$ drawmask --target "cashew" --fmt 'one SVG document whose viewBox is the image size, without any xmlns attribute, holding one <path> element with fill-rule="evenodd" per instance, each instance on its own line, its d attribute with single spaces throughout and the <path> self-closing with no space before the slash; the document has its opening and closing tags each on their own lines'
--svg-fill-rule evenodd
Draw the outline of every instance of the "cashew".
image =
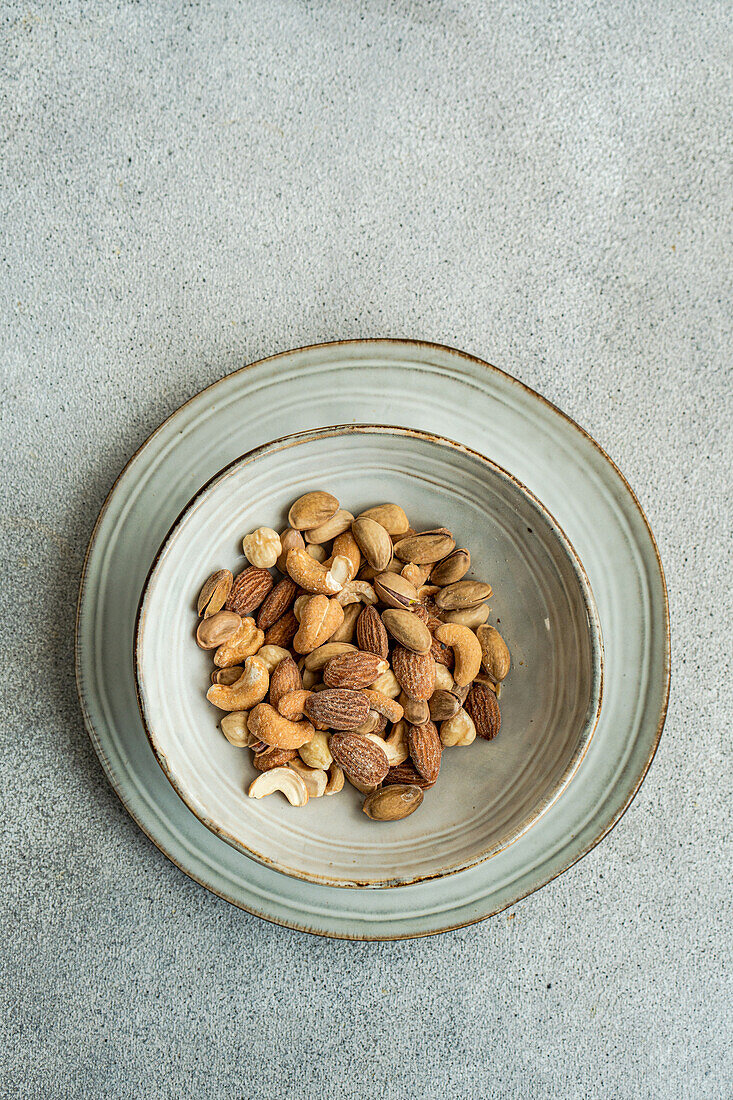
<svg viewBox="0 0 733 1100">
<path fill-rule="evenodd" d="M 372 688 L 362 689 L 363 693 L 368 698 L 370 709 L 385 717 L 390 722 L 398 722 L 403 716 L 403 708 L 400 702 L 379 691 Z"/>
<path fill-rule="evenodd" d="M 344 773 L 340 766 L 333 762 L 328 769 L 328 783 L 324 794 L 328 796 L 339 793 L 343 789 L 344 783 Z"/>
<path fill-rule="evenodd" d="M 377 745 L 384 751 L 390 768 L 396 766 L 404 761 L 407 757 L 407 751 L 406 747 L 403 755 L 400 747 L 375 733 L 369 733 L 365 736 Z"/>
<path fill-rule="evenodd" d="M 293 641 L 293 647 L 297 653 L 305 654 L 309 653 L 327 641 L 338 627 L 342 624 L 344 615 L 342 606 L 334 599 L 330 599 L 324 595 L 319 594 L 311 597 L 308 602 L 303 608 L 298 630 Z"/>
<path fill-rule="evenodd" d="M 291 722 L 283 716 L 269 704 L 260 702 L 249 714 L 248 730 L 269 746 L 288 749 L 298 749 L 312 739 L 315 733 L 313 725 L 308 721 Z"/>
<path fill-rule="evenodd" d="M 376 604 L 377 600 L 376 594 L 372 585 L 365 581 L 361 580 L 351 580 L 346 583 L 336 597 L 339 603 L 345 606 L 354 603 L 361 603 L 369 605 Z"/>
<path fill-rule="evenodd" d="M 453 674 L 455 682 L 458 686 L 464 686 L 471 683 L 480 670 L 482 658 L 481 646 L 475 634 L 467 626 L 453 623 L 448 623 L 440 626 L 434 634 L 437 639 L 453 649 L 455 661 L 455 666 Z"/>
<path fill-rule="evenodd" d="M 384 740 L 385 742 L 384 749 L 391 767 L 396 766 L 406 761 L 409 756 L 409 751 L 407 739 L 407 729 L 408 723 L 404 720 L 400 720 L 394 724 L 388 736 Z"/>
<path fill-rule="evenodd" d="M 221 719 L 220 726 L 225 738 L 233 745 L 237 747 L 250 747 L 258 740 L 251 735 L 248 730 L 248 711 L 235 711 L 227 714 Z"/>
<path fill-rule="evenodd" d="M 288 552 L 286 564 L 288 573 L 294 582 L 306 591 L 314 594 L 333 595 L 341 591 L 342 582 L 336 579 L 325 565 L 318 562 L 304 550 L 294 548 Z"/>
<path fill-rule="evenodd" d="M 400 685 L 391 669 L 390 669 L 378 676 L 371 686 L 371 690 L 376 691 L 393 699 L 397 699 L 401 692 Z"/>
<path fill-rule="evenodd" d="M 436 662 L 435 689 L 449 691 L 453 688 L 454 681 L 452 672 L 445 666 Z"/>
<path fill-rule="evenodd" d="M 351 580 L 355 578 L 359 570 L 361 562 L 361 552 L 352 533 L 348 530 L 338 535 L 335 539 L 333 545 L 333 554 L 334 558 L 338 556 L 348 558 L 351 564 L 350 574 L 347 579 Z"/>
<path fill-rule="evenodd" d="M 328 781 L 328 776 L 326 771 L 321 769 L 315 769 L 307 765 L 301 760 L 297 758 L 289 762 L 288 767 L 294 770 L 303 780 L 306 786 L 310 798 L 318 798 L 325 794 Z"/>
<path fill-rule="evenodd" d="M 370 710 L 366 720 L 358 727 L 351 731 L 355 734 L 368 735 L 373 734 L 379 724 L 380 716 L 376 711 Z"/>
<path fill-rule="evenodd" d="M 324 668 L 327 663 L 334 657 L 343 654 L 351 652 L 356 652 L 356 647 L 349 643 L 329 640 L 306 655 L 303 663 L 306 670 L 317 672 Z"/>
<path fill-rule="evenodd" d="M 355 633 L 357 620 L 362 610 L 362 606 L 359 602 L 344 606 L 344 620 L 342 624 L 334 633 L 331 637 L 330 641 L 352 643 Z"/>
<path fill-rule="evenodd" d="M 298 750 L 299 755 L 306 765 L 312 768 L 327 770 L 333 762 L 329 747 L 329 737 L 326 732 L 317 730 L 312 740 Z"/>
<path fill-rule="evenodd" d="M 254 656 L 248 656 L 245 662 L 243 675 L 232 686 L 214 685 L 207 691 L 207 699 L 215 706 L 222 710 L 229 711 L 237 711 L 248 710 L 265 699 L 269 686 L 269 674 L 264 663 Z"/>
<path fill-rule="evenodd" d="M 312 595 L 305 593 L 297 597 L 293 606 L 293 611 L 298 622 L 300 622 L 303 609 L 310 599 Z"/>
<path fill-rule="evenodd" d="M 265 645 L 256 653 L 257 657 L 267 666 L 270 675 L 280 663 L 290 655 L 287 649 L 279 646 L 270 644 L 271 645 Z"/>
<path fill-rule="evenodd" d="M 226 667 L 241 663 L 246 657 L 254 655 L 262 647 L 264 639 L 264 633 L 256 627 L 254 618 L 246 617 L 241 620 L 241 626 L 235 634 L 216 649 L 214 656 L 214 663 L 219 667 Z"/>
<path fill-rule="evenodd" d="M 313 543 L 306 546 L 306 552 L 316 561 L 321 564 L 325 563 L 329 557 L 328 553 L 325 547 L 319 544 Z"/>
<path fill-rule="evenodd" d="M 473 720 L 465 710 L 461 708 L 453 717 L 444 721 L 440 725 L 440 739 L 444 746 L 468 746 L 476 739 L 476 730 Z"/>
<path fill-rule="evenodd" d="M 291 805 L 301 807 L 307 804 L 309 796 L 306 784 L 302 776 L 295 770 L 286 766 L 263 772 L 250 784 L 248 791 L 249 797 L 258 799 L 266 796 L 276 791 L 282 792 Z"/>
<path fill-rule="evenodd" d="M 275 565 L 282 551 L 281 541 L 277 532 L 270 527 L 260 527 L 243 538 L 243 552 L 252 565 L 258 568 L 269 569 Z"/>
<path fill-rule="evenodd" d="M 310 691 L 303 689 L 292 691 L 282 696 L 277 703 L 277 709 L 280 714 L 292 722 L 297 722 L 302 720 L 304 716 L 304 705 L 307 698 L 311 695 Z"/>
</svg>

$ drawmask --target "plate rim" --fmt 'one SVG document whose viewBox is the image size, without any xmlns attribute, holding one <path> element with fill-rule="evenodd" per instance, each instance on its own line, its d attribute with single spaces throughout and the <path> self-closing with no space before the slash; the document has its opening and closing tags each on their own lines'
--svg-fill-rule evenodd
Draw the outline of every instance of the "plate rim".
<svg viewBox="0 0 733 1100">
<path fill-rule="evenodd" d="M 94 523 L 82 566 L 75 618 L 74 654 L 77 692 L 87 733 L 109 783 L 127 813 L 158 850 L 187 876 L 205 889 L 240 909 L 274 925 L 321 937 L 362 942 L 409 940 L 436 935 L 477 924 L 494 916 L 548 885 L 585 857 L 614 829 L 635 799 L 649 771 L 658 749 L 668 711 L 671 681 L 671 643 L 669 597 L 663 565 L 654 533 L 638 497 L 620 468 L 593 436 L 568 414 L 543 395 L 510 373 L 473 354 L 443 343 L 397 337 L 369 337 L 344 340 L 323 341 L 277 352 L 245 364 L 215 380 L 195 393 L 165 417 L 132 454 L 111 485 Z M 454 356 L 502 378 L 555 413 L 586 440 L 608 464 L 619 479 L 635 507 L 648 534 L 655 558 L 661 586 L 664 633 L 663 686 L 662 699 L 653 740 L 639 775 L 622 804 L 609 821 L 579 852 L 570 858 L 541 884 L 533 886 L 488 912 L 436 928 L 392 934 L 345 933 L 323 930 L 264 913 L 253 906 L 244 904 L 182 865 L 152 834 L 133 810 L 115 778 L 85 702 L 81 661 L 80 621 L 89 563 L 103 521 L 120 482 L 145 448 L 174 418 L 194 401 L 226 380 L 276 360 L 284 361 L 297 354 L 339 347 L 375 347 L 379 345 L 401 346 L 407 349 L 424 349 Z"/>
<path fill-rule="evenodd" d="M 582 561 L 567 533 L 547 506 L 515 475 L 475 449 L 437 433 L 396 425 L 359 423 L 331 425 L 290 433 L 258 445 L 231 460 L 195 491 L 176 517 L 163 538 L 147 573 L 138 602 L 135 616 L 132 653 L 137 703 L 143 728 L 156 760 L 177 795 L 200 822 L 215 835 L 243 854 L 282 874 L 313 884 L 352 889 L 396 889 L 431 880 L 441 879 L 475 867 L 503 851 L 536 825 L 562 795 L 576 774 L 589 748 L 600 719 L 603 699 L 605 657 L 600 619 L 591 583 Z M 158 566 L 187 516 L 205 495 L 239 466 L 255 460 L 259 454 L 277 449 L 282 450 L 312 441 L 348 434 L 381 434 L 399 438 L 416 437 L 424 441 L 467 454 L 493 470 L 519 490 L 554 530 L 578 580 L 589 625 L 592 669 L 590 706 L 595 702 L 594 712 L 587 717 L 582 728 L 582 739 L 539 811 L 525 818 L 506 840 L 463 863 L 435 872 L 416 875 L 409 879 L 376 881 L 337 880 L 305 873 L 283 865 L 245 845 L 202 813 L 184 792 L 180 778 L 174 775 L 164 752 L 158 746 L 146 712 L 141 667 L 142 633 L 145 605 Z"/>
</svg>

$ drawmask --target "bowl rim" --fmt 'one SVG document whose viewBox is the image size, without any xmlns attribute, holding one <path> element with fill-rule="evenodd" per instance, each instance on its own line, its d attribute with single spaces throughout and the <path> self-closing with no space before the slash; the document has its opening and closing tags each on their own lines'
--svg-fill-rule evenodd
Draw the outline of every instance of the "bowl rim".
<svg viewBox="0 0 733 1100">
<path fill-rule="evenodd" d="M 173 521 L 154 556 L 143 585 L 137 606 L 133 636 L 133 661 L 137 704 L 145 734 L 158 764 L 177 795 L 196 818 L 215 835 L 246 856 L 282 874 L 319 885 L 356 889 L 394 889 L 456 874 L 482 863 L 503 851 L 531 829 L 557 801 L 572 780 L 588 750 L 600 718 L 603 696 L 605 659 L 601 625 L 590 581 L 575 547 L 553 514 L 527 486 L 503 467 L 478 451 L 440 434 L 398 425 L 361 423 L 324 426 L 288 434 L 258 445 L 233 459 L 206 481 L 191 497 Z M 255 461 L 262 453 L 287 449 L 320 439 L 353 434 L 379 434 L 418 439 L 468 455 L 488 467 L 525 496 L 544 518 L 561 544 L 578 580 L 585 608 L 591 652 L 591 683 L 589 711 L 578 744 L 560 776 L 540 805 L 530 813 L 504 838 L 467 860 L 408 878 L 381 880 L 335 878 L 306 872 L 283 864 L 247 845 L 201 811 L 187 793 L 186 788 L 171 767 L 147 717 L 141 655 L 147 602 L 160 564 L 183 522 L 201 499 L 238 467 Z"/>
</svg>

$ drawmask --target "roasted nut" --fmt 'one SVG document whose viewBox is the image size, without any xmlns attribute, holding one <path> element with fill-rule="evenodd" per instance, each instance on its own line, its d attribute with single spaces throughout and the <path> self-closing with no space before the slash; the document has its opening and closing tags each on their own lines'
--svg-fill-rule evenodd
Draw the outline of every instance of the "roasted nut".
<svg viewBox="0 0 733 1100">
<path fill-rule="evenodd" d="M 270 627 L 265 631 L 264 638 L 264 646 L 287 647 L 292 641 L 298 628 L 298 622 L 292 609 L 288 611 Z"/>
<path fill-rule="evenodd" d="M 327 641 L 343 622 L 344 614 L 342 606 L 334 599 L 330 599 L 324 595 L 316 595 L 311 598 L 303 609 L 298 630 L 293 640 L 293 646 L 296 652 L 303 654 L 309 653 Z"/>
<path fill-rule="evenodd" d="M 243 552 L 252 565 L 258 568 L 267 569 L 272 568 L 276 563 L 282 551 L 280 537 L 276 531 L 268 527 L 259 527 L 243 538 Z"/>
<path fill-rule="evenodd" d="M 373 820 L 384 821 L 390 821 L 401 820 L 412 814 L 420 805 L 424 796 L 422 791 L 417 785 L 396 784 L 377 789 L 368 794 L 363 805 L 363 812 Z"/>
<path fill-rule="evenodd" d="M 337 730 L 355 730 L 366 721 L 369 711 L 369 702 L 362 692 L 343 688 L 324 688 L 324 690 L 310 696 L 306 701 L 305 708 L 309 718 L 327 727 Z"/>
<path fill-rule="evenodd" d="M 318 798 L 325 794 L 328 781 L 328 776 L 325 770 L 319 769 L 315 769 L 307 765 L 297 757 L 289 762 L 288 767 L 292 768 L 303 780 L 308 791 L 309 798 Z"/>
<path fill-rule="evenodd" d="M 329 687 L 343 687 L 356 689 L 369 687 L 380 674 L 389 668 L 387 662 L 373 653 L 357 651 L 336 655 L 323 668 L 323 681 Z"/>
<path fill-rule="evenodd" d="M 214 657 L 214 662 L 217 667 L 223 668 L 242 663 L 246 658 L 255 654 L 260 650 L 265 639 L 263 632 L 256 628 L 254 620 L 250 617 L 246 617 L 240 620 L 240 626 L 236 633 L 217 648 Z"/>
<path fill-rule="evenodd" d="M 288 650 L 280 646 L 269 644 L 263 646 L 258 650 L 256 655 L 266 666 L 271 676 L 274 671 L 286 658 L 290 657 Z"/>
<path fill-rule="evenodd" d="M 303 687 L 308 690 L 313 691 L 320 682 L 319 673 L 315 671 L 311 671 L 304 667 L 301 671 L 301 675 L 303 683 Z"/>
<path fill-rule="evenodd" d="M 316 730 L 313 739 L 297 751 L 305 764 L 312 768 L 327 770 L 333 762 L 329 747 L 329 735 L 323 731 Z"/>
<path fill-rule="evenodd" d="M 377 601 L 377 596 L 372 586 L 368 582 L 357 580 L 351 580 L 344 584 L 342 589 L 337 596 L 338 601 L 344 606 L 354 603 L 362 603 L 366 605 L 374 605 Z"/>
<path fill-rule="evenodd" d="M 279 713 L 290 721 L 295 722 L 302 720 L 305 716 L 305 712 L 304 708 L 306 700 L 310 697 L 311 691 L 304 689 L 298 689 L 280 696 L 277 703 L 277 708 Z"/>
<path fill-rule="evenodd" d="M 221 684 L 226 686 L 230 686 L 238 680 L 244 671 L 244 666 L 235 665 L 225 668 L 215 668 L 211 675 L 211 684 Z"/>
<path fill-rule="evenodd" d="M 401 688 L 410 698 L 420 700 L 428 700 L 433 693 L 435 685 L 435 664 L 430 654 L 418 654 L 406 649 L 400 645 L 396 645 L 392 655 L 392 666 L 394 674 Z M 372 686 L 381 691 L 376 682 Z"/>
<path fill-rule="evenodd" d="M 265 599 L 258 610 L 256 620 L 258 628 L 264 631 L 268 629 L 284 615 L 294 602 L 297 591 L 297 586 L 288 576 L 276 584 Z"/>
<path fill-rule="evenodd" d="M 468 549 L 457 549 L 434 566 L 430 573 L 430 583 L 439 586 L 447 586 L 459 581 L 463 578 L 470 568 L 471 562 L 471 556 Z"/>
<path fill-rule="evenodd" d="M 254 656 L 248 656 L 244 664 L 244 672 L 238 681 L 231 686 L 217 685 L 212 685 L 207 692 L 207 698 L 213 705 L 222 710 L 229 711 L 237 711 L 248 710 L 260 702 L 267 693 L 269 682 L 269 674 L 264 663 Z"/>
<path fill-rule="evenodd" d="M 349 643 L 341 642 L 337 642 L 330 640 L 307 654 L 303 663 L 305 669 L 315 672 L 321 670 L 332 658 L 345 653 L 356 652 L 356 647 Z"/>
<path fill-rule="evenodd" d="M 452 673 L 446 666 L 436 663 L 435 678 L 435 690 L 442 690 L 451 691 L 454 686 L 454 682 Z"/>
<path fill-rule="evenodd" d="M 490 585 L 481 582 L 470 580 L 460 580 L 445 587 L 435 594 L 434 598 L 437 606 L 444 611 L 462 610 L 472 608 L 489 598 L 492 594 L 492 589 Z"/>
<path fill-rule="evenodd" d="M 443 622 L 464 625 L 474 630 L 488 619 L 490 610 L 487 604 L 480 604 L 473 608 L 449 612 L 439 611 L 439 616 Z"/>
<path fill-rule="evenodd" d="M 387 632 L 378 611 L 372 606 L 366 606 L 360 611 L 356 627 L 356 637 L 361 650 L 373 653 L 385 659 L 389 656 L 389 644 Z"/>
<path fill-rule="evenodd" d="M 429 720 L 431 716 L 428 702 L 423 699 L 419 700 L 413 699 L 403 692 L 399 698 L 399 702 L 403 709 L 404 716 L 408 723 L 419 726 L 423 724 Z"/>
<path fill-rule="evenodd" d="M 292 505 L 288 515 L 289 526 L 300 531 L 309 531 L 323 524 L 339 511 L 339 503 L 336 497 L 329 493 L 322 491 L 315 491 L 308 493 L 301 497 Z"/>
<path fill-rule="evenodd" d="M 389 721 L 394 723 L 399 721 L 403 716 L 403 708 L 401 704 L 394 699 L 370 687 L 361 690 L 369 702 L 370 709 L 375 711 L 384 717 Z"/>
<path fill-rule="evenodd" d="M 394 547 L 395 556 L 404 562 L 410 562 L 416 564 L 427 564 L 439 561 L 448 555 L 455 548 L 455 541 L 449 531 L 445 528 L 439 528 L 405 537 L 396 543 Z"/>
<path fill-rule="evenodd" d="M 209 577 L 202 587 L 197 604 L 197 611 L 199 615 L 208 618 L 220 611 L 223 607 L 230 593 L 233 581 L 233 574 L 228 570 L 218 570 Z"/>
<path fill-rule="evenodd" d="M 431 649 L 433 638 L 428 627 L 418 616 L 407 610 L 398 610 L 391 607 L 382 612 L 382 620 L 390 635 L 403 647 L 419 654 L 428 654 Z"/>
<path fill-rule="evenodd" d="M 204 618 L 199 622 L 196 633 L 196 639 L 199 646 L 204 649 L 214 649 L 226 642 L 236 634 L 242 625 L 242 621 L 239 615 L 230 611 L 222 610 L 208 618 Z"/>
<path fill-rule="evenodd" d="M 278 767 L 262 773 L 249 785 L 248 796 L 259 799 L 277 791 L 283 793 L 291 805 L 301 807 L 307 803 L 309 795 L 303 778 L 296 770 L 287 767 Z"/>
<path fill-rule="evenodd" d="M 455 682 L 458 686 L 463 686 L 471 683 L 480 670 L 482 654 L 481 647 L 475 634 L 467 627 L 456 624 L 444 624 L 435 631 L 437 639 L 452 648 L 455 660 L 455 665 L 453 674 Z"/>
<path fill-rule="evenodd" d="M 466 746 L 472 744 L 476 737 L 476 728 L 470 715 L 462 707 L 449 719 L 442 721 L 440 728 L 440 738 L 443 745 L 447 747 L 454 746 Z"/>
<path fill-rule="evenodd" d="M 331 637 L 331 641 L 340 642 L 352 643 L 354 639 L 358 619 L 362 609 L 361 603 L 352 603 L 344 606 L 344 621 Z"/>
<path fill-rule="evenodd" d="M 328 560 L 329 556 L 327 549 L 323 545 L 317 544 L 307 544 L 306 549 L 307 553 L 319 563 L 323 564 Z"/>
<path fill-rule="evenodd" d="M 378 597 L 391 608 L 413 610 L 420 602 L 417 591 L 413 584 L 399 573 L 385 572 L 375 577 L 374 588 Z"/>
<path fill-rule="evenodd" d="M 349 732 L 360 735 L 369 735 L 376 734 L 379 729 L 382 718 L 376 711 L 370 710 L 365 721 L 357 728 Z"/>
<path fill-rule="evenodd" d="M 258 770 L 264 772 L 286 765 L 298 755 L 295 749 L 284 749 L 266 746 L 263 742 L 259 741 L 256 743 L 262 747 L 256 750 L 253 759 L 253 766 Z"/>
<path fill-rule="evenodd" d="M 369 518 L 359 518 L 352 523 L 352 533 L 361 552 L 372 567 L 377 570 L 385 570 L 393 557 L 393 548 L 391 539 L 388 533 L 378 522 Z"/>
<path fill-rule="evenodd" d="M 308 593 L 303 593 L 296 598 L 292 610 L 299 623 L 303 609 L 312 597 L 312 594 Z"/>
<path fill-rule="evenodd" d="M 416 769 L 410 761 L 406 760 L 405 762 L 391 768 L 383 781 L 384 786 L 386 787 L 396 784 L 404 784 L 417 786 L 423 790 L 429 789 L 435 785 L 435 780 L 431 781 L 426 780 Z"/>
<path fill-rule="evenodd" d="M 416 592 L 421 586 L 425 585 L 431 573 L 432 566 L 430 564 L 426 565 L 417 565 L 413 563 L 403 564 L 396 559 L 402 567 L 400 571 L 401 576 L 414 586 Z"/>
<path fill-rule="evenodd" d="M 305 542 L 300 532 L 288 527 L 283 530 L 280 534 L 281 548 L 281 553 L 277 560 L 277 567 L 283 575 L 287 572 L 286 565 L 287 555 L 290 549 L 305 549 Z"/>
<path fill-rule="evenodd" d="M 260 703 L 252 709 L 249 718 L 248 725 L 250 732 L 272 747 L 291 749 L 298 749 L 312 739 L 315 733 L 313 725 L 308 721 L 291 722 L 282 716 L 274 707 L 266 703 Z"/>
<path fill-rule="evenodd" d="M 225 605 L 226 609 L 235 612 L 244 618 L 248 616 L 259 607 L 273 586 L 274 582 L 272 575 L 266 570 L 251 566 L 238 574 L 234 581 Z"/>
<path fill-rule="evenodd" d="M 332 572 L 328 565 L 319 563 L 305 550 L 293 549 L 288 552 L 286 563 L 287 571 L 293 581 L 307 592 L 313 594 L 334 595 L 342 590 L 343 584 Z"/>
<path fill-rule="evenodd" d="M 409 522 L 403 509 L 398 504 L 388 503 L 372 507 L 359 514 L 358 519 L 366 518 L 377 522 L 392 536 L 399 535 L 403 536 L 409 529 Z"/>
<path fill-rule="evenodd" d="M 353 580 L 356 576 L 359 570 L 361 562 L 361 552 L 351 530 L 344 532 L 336 537 L 333 543 L 333 557 L 346 557 L 351 563 L 351 568 L 348 580 Z"/>
<path fill-rule="evenodd" d="M 352 733 L 336 733 L 331 736 L 330 749 L 333 758 L 343 769 L 350 780 L 365 785 L 376 785 L 382 781 L 389 770 L 389 766 L 386 754 L 383 748 L 364 736 Z"/>
<path fill-rule="evenodd" d="M 494 627 L 489 625 L 482 625 L 477 628 L 476 633 L 482 652 L 482 663 L 484 668 L 496 683 L 503 681 L 508 673 L 510 666 L 510 655 L 504 639 Z"/>
<path fill-rule="evenodd" d="M 432 721 L 438 723 L 448 720 L 455 716 L 461 708 L 461 701 L 456 694 L 449 690 L 437 689 L 429 701 L 429 716 Z"/>
<path fill-rule="evenodd" d="M 337 763 L 332 763 L 328 770 L 328 782 L 324 793 L 327 796 L 339 793 L 343 789 L 345 776 L 342 769 Z"/>
<path fill-rule="evenodd" d="M 377 691 L 390 698 L 395 699 L 400 695 L 401 687 L 392 670 L 391 669 L 381 674 L 372 684 L 371 691 Z"/>
<path fill-rule="evenodd" d="M 436 726 L 432 721 L 428 720 L 422 725 L 408 725 L 408 745 L 413 764 L 418 773 L 428 782 L 433 783 L 437 780 L 441 762 L 442 752 L 442 746 Z"/>
<path fill-rule="evenodd" d="M 407 760 L 409 755 L 408 743 L 407 742 L 408 724 L 406 720 L 402 719 L 394 723 L 391 731 L 385 738 L 385 750 L 390 764 L 390 768 L 395 767 Z"/>
<path fill-rule="evenodd" d="M 220 727 L 226 739 L 233 745 L 237 747 L 249 747 L 257 740 L 248 731 L 248 711 L 234 711 L 224 715 L 220 722 Z"/>
<path fill-rule="evenodd" d="M 465 702 L 465 708 L 473 720 L 477 735 L 486 740 L 491 740 L 497 736 L 501 725 L 501 715 L 495 693 L 485 684 L 474 682 L 470 689 Z"/>
<path fill-rule="evenodd" d="M 293 658 L 288 654 L 284 660 L 279 663 L 271 675 L 269 690 L 269 701 L 272 706 L 277 709 L 280 701 L 283 697 L 302 688 L 301 674 Z"/>
<path fill-rule="evenodd" d="M 345 509 L 340 509 L 327 520 L 317 527 L 305 531 L 305 539 L 307 543 L 320 544 L 328 542 L 350 529 L 354 516 Z"/>
</svg>

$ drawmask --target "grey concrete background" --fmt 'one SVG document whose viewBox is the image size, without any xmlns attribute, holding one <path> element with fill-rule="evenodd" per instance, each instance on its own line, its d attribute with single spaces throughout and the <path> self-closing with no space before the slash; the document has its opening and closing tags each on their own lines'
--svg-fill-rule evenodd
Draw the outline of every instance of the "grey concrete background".
<svg viewBox="0 0 733 1100">
<path fill-rule="evenodd" d="M 727 356 L 730 165 L 729 23 L 723 2 L 479 3 L 466 0 L 255 0 L 213 3 L 24 3 L 0 10 L 2 145 L 2 639 L 4 648 L 2 766 L 3 859 L 0 1066 L 2 1097 L 239 1098 L 323 1097 L 720 1098 L 731 1096 L 730 871 L 730 474 L 731 370 Z M 375 335 L 409 336 L 446 342 L 491 359 L 559 403 L 610 451 L 637 490 L 659 540 L 671 590 L 675 682 L 665 736 L 646 785 L 614 834 L 569 873 L 504 915 L 473 928 L 425 941 L 364 945 L 322 941 L 261 923 L 207 894 L 167 862 L 127 818 L 104 778 L 83 730 L 72 676 L 72 624 L 82 556 L 98 509 L 122 464 L 164 416 L 203 386 L 248 360 L 321 339 Z"/>
</svg>

